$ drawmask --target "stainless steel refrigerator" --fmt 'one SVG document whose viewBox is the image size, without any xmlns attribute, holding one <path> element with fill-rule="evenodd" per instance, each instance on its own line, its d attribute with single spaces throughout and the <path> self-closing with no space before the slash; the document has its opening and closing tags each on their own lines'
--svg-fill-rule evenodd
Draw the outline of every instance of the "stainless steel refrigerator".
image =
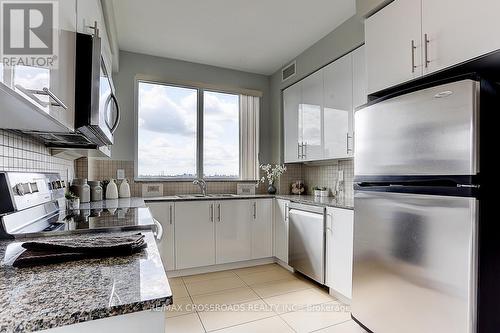
<svg viewBox="0 0 500 333">
<path fill-rule="evenodd" d="M 414 86 L 373 101 L 355 112 L 355 154 L 354 244 L 352 318 L 368 330 L 377 333 L 453 333 L 500 332 L 500 307 L 499 288 L 500 282 L 499 219 L 492 214 L 494 207 L 492 193 L 494 174 L 493 155 L 500 151 L 493 142 L 495 113 L 500 113 L 500 105 L 496 85 L 475 75 L 467 75 L 460 77 Z"/>
</svg>

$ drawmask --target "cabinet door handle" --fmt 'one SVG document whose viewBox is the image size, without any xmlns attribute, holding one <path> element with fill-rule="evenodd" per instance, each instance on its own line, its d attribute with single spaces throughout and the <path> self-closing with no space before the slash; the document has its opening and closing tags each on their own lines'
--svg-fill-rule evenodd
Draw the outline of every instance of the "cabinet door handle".
<svg viewBox="0 0 500 333">
<path fill-rule="evenodd" d="M 213 204 L 210 204 L 209 207 L 209 218 L 210 222 L 213 222 Z"/>
<path fill-rule="evenodd" d="M 66 110 L 68 109 L 66 105 L 53 93 L 47 88 L 45 87 L 44 86 L 43 90 L 47 96 L 48 95 L 51 98 L 56 102 L 56 105 L 54 106 L 59 106 L 65 109 Z"/>
<path fill-rule="evenodd" d="M 255 221 L 256 218 L 256 202 L 254 202 L 253 205 L 253 217 Z"/>
<path fill-rule="evenodd" d="M 155 224 L 155 229 L 154 234 L 157 240 L 161 240 L 163 233 L 163 227 L 162 227 L 160 222 L 153 218 L 154 226 Z"/>
<path fill-rule="evenodd" d="M 169 224 L 172 225 L 173 221 L 173 209 L 171 204 L 169 207 Z"/>
<path fill-rule="evenodd" d="M 218 204 L 218 222 L 221 222 L 221 204 Z"/>
<path fill-rule="evenodd" d="M 430 61 L 428 57 L 428 46 L 430 42 L 429 37 L 428 39 L 428 34 L 424 34 L 424 50 L 425 60 L 424 58 L 425 64 L 425 68 L 428 68 Z"/>
<path fill-rule="evenodd" d="M 297 153 L 297 158 L 300 159 L 301 157 L 301 144 L 299 143 L 297 143 L 297 148 L 298 146 Z"/>
<path fill-rule="evenodd" d="M 307 142 L 304 142 L 302 146 L 302 158 L 307 158 Z"/>
<path fill-rule="evenodd" d="M 93 34 L 91 34 L 95 37 L 99 37 L 99 33 L 98 22 L 96 21 L 94 21 L 94 25 L 92 26 L 85 26 L 88 28 L 92 30 L 93 30 Z"/>
<path fill-rule="evenodd" d="M 411 40 L 411 59 L 412 73 L 414 73 L 416 68 L 415 61 L 415 48 L 416 50 L 415 41 L 413 40 Z"/>
<path fill-rule="evenodd" d="M 326 229 L 330 231 L 331 233 L 333 230 L 333 224 L 332 222 L 333 218 L 332 214 L 327 213 L 326 216 Z"/>
<path fill-rule="evenodd" d="M 347 148 L 346 151 L 348 155 L 353 152 L 353 149 L 351 148 L 349 143 L 350 139 L 353 139 L 353 136 L 349 135 L 349 133 L 346 133 L 346 140 L 347 146 L 346 144 Z"/>
<path fill-rule="evenodd" d="M 41 101 L 40 99 L 34 96 L 35 95 L 45 95 L 50 97 L 54 102 L 49 104 L 52 106 L 61 107 L 65 109 L 66 110 L 68 109 L 66 105 L 52 92 L 47 88 L 45 87 L 40 90 L 34 89 L 30 89 L 26 88 L 19 84 L 16 84 L 15 87 L 20 90 L 25 94 L 30 97 L 43 107 L 47 107 L 46 102 Z"/>
</svg>

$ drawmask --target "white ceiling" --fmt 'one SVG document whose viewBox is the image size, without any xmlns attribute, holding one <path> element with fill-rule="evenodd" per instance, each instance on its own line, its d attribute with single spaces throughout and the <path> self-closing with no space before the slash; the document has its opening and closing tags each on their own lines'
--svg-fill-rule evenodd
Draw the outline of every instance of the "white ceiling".
<svg viewBox="0 0 500 333">
<path fill-rule="evenodd" d="M 273 73 L 287 62 L 333 30 L 351 16 L 355 14 L 355 0 L 140 0 L 113 0 L 119 44 L 121 50 L 177 59 L 268 75 Z"/>
</svg>

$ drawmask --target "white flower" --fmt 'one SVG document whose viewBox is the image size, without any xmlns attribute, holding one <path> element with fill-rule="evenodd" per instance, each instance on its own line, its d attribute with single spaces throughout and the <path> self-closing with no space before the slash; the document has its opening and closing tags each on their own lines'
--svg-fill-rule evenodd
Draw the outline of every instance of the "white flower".
<svg viewBox="0 0 500 333">
<path fill-rule="evenodd" d="M 277 164 L 273 166 L 270 164 L 265 164 L 261 165 L 260 164 L 260 169 L 264 171 L 265 172 L 265 176 L 264 176 L 260 179 L 260 183 L 264 183 L 267 178 L 267 180 L 268 184 L 271 185 L 286 171 L 286 167 L 283 165 L 279 165 Z"/>
</svg>

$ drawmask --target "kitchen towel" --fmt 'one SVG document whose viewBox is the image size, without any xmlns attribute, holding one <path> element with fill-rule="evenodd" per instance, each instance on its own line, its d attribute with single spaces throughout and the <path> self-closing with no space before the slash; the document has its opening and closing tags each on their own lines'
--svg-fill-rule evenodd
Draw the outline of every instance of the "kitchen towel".
<svg viewBox="0 0 500 333">
<path fill-rule="evenodd" d="M 21 246 L 26 249 L 13 263 L 13 267 L 29 267 L 48 264 L 92 258 L 99 258 L 130 255 L 139 252 L 148 246 L 144 240 L 144 235 L 138 234 L 123 236 L 93 236 L 80 239 L 57 239 L 53 240 L 49 239 L 25 242 Z"/>
</svg>

